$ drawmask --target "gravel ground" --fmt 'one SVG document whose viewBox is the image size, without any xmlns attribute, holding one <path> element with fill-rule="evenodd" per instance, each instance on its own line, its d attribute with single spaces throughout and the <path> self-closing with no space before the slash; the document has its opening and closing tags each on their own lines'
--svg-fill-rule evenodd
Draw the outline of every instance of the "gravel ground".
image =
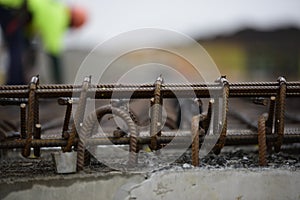
<svg viewBox="0 0 300 200">
<path fill-rule="evenodd" d="M 16 156 L 9 159 L 1 160 L 0 167 L 1 171 L 0 176 L 0 182 L 10 180 L 15 180 L 20 177 L 27 178 L 31 178 L 55 176 L 57 175 L 54 162 L 51 155 L 52 151 L 42 152 L 42 157 L 38 159 L 32 158 L 25 159 L 20 157 L 18 152 L 13 152 Z M 210 169 L 253 169 L 260 168 L 258 165 L 258 151 L 254 148 L 246 148 L 225 147 L 220 155 L 209 154 L 200 160 L 200 166 L 196 168 Z M 268 159 L 268 166 L 262 168 L 276 169 L 276 168 L 294 171 L 295 170 L 300 170 L 300 158 L 299 149 L 295 149 L 291 150 L 284 150 L 283 152 L 268 154 L 267 161 Z M 164 166 L 163 163 L 156 162 L 156 166 L 152 166 L 154 170 L 149 171 L 176 169 L 176 168 L 185 169 L 195 168 L 191 164 L 191 154 L 189 150 L 174 162 Z M 90 165 L 86 167 L 82 173 L 89 174 L 101 172 L 109 172 L 113 170 L 93 158 Z M 139 158 L 139 163 L 142 164 L 144 160 Z M 150 157 L 153 159 L 151 155 L 146 161 L 151 162 Z M 148 154 L 148 156 L 152 153 Z"/>
</svg>

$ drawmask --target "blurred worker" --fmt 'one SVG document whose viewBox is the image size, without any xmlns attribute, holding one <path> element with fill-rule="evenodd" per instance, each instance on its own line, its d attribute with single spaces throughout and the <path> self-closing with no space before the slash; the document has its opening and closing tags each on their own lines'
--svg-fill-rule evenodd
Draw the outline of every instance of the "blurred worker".
<svg viewBox="0 0 300 200">
<path fill-rule="evenodd" d="M 30 43 L 29 41 L 33 36 L 38 35 L 42 41 L 44 49 L 50 58 L 52 67 L 52 76 L 56 83 L 61 83 L 62 81 L 60 55 L 62 51 L 63 43 L 63 37 L 68 28 L 79 28 L 86 22 L 86 14 L 85 10 L 79 7 L 72 6 L 68 6 L 59 1 L 51 0 L 0 0 L 0 22 L 5 42 L 8 50 L 9 60 L 9 64 L 7 72 L 7 84 L 11 85 L 20 84 L 26 84 L 24 77 L 24 57 L 26 49 Z"/>
</svg>

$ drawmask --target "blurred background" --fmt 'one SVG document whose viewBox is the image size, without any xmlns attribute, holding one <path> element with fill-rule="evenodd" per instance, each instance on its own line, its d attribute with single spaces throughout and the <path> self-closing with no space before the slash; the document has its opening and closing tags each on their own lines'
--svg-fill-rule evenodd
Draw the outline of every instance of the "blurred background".
<svg viewBox="0 0 300 200">
<path fill-rule="evenodd" d="M 64 37 L 63 72 L 64 83 L 73 83 L 77 70 L 90 51 L 103 42 L 126 31 L 142 28 L 158 28 L 167 29 L 187 35 L 200 43 L 205 49 L 217 65 L 222 75 L 226 75 L 230 81 L 247 81 L 276 80 L 279 75 L 284 76 L 289 80 L 299 80 L 300 74 L 300 1 L 296 0 L 283 1 L 279 0 L 254 0 L 250 1 L 230 0 L 221 3 L 215 0 L 192 0 L 186 1 L 178 0 L 168 1 L 154 0 L 150 1 L 136 0 L 127 1 L 121 0 L 102 1 L 94 0 L 63 0 L 68 4 L 78 4 L 86 8 L 88 12 L 88 21 L 80 30 L 70 31 Z M 43 83 L 50 83 L 47 60 L 40 46 L 38 60 L 33 70 L 26 72 L 30 75 L 39 74 Z M 2 84 L 5 77 L 6 55 L 4 41 L 0 39 L 0 83 Z M 98 52 L 92 59 L 91 64 L 97 67 L 97 61 L 104 58 L 115 50 L 109 48 L 106 52 Z M 165 45 L 174 45 L 192 53 L 193 48 L 185 44 L 179 44 L 175 41 L 165 41 Z M 138 60 L 145 60 L 145 55 L 139 53 L 127 59 L 129 64 L 131 59 Z M 184 68 L 184 63 L 172 62 L 180 66 Z M 123 59 L 124 65 L 127 61 Z"/>
</svg>

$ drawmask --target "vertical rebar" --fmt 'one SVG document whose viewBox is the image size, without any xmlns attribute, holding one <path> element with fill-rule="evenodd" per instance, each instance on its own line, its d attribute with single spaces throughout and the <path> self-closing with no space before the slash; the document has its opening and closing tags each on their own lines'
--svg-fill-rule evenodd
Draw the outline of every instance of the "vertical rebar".
<svg viewBox="0 0 300 200">
<path fill-rule="evenodd" d="M 225 145 L 227 130 L 227 118 L 228 106 L 229 88 L 229 84 L 225 77 L 221 77 L 220 82 L 221 82 L 223 87 L 221 88 L 223 89 L 222 92 L 223 92 L 222 97 L 223 98 L 222 105 L 222 125 L 221 130 L 218 129 L 219 132 L 220 130 L 220 136 L 218 140 L 216 145 L 214 146 L 213 151 L 215 154 L 219 154 L 224 146 Z M 217 105 L 216 107 L 218 107 Z"/>
<path fill-rule="evenodd" d="M 276 104 L 275 123 L 275 134 L 277 134 L 277 140 L 275 143 L 274 148 L 275 152 L 279 152 L 282 144 L 283 143 L 284 129 L 284 120 L 285 108 L 286 90 L 287 86 L 286 83 L 286 79 L 283 77 L 279 77 L 278 79 L 279 85 L 279 89 L 278 96 Z"/>
<path fill-rule="evenodd" d="M 267 117 L 266 124 L 266 135 L 271 135 L 273 130 L 274 120 L 275 103 L 276 97 L 274 96 L 273 95 L 270 99 L 269 104 L 268 119 Z M 268 141 L 267 143 L 267 147 L 268 151 L 271 151 L 272 150 L 272 146 L 273 146 L 272 142 Z"/>
<path fill-rule="evenodd" d="M 65 116 L 64 120 L 62 133 L 62 137 L 64 137 L 64 135 L 69 129 L 69 124 L 71 116 L 72 110 L 72 100 L 70 99 L 68 99 L 67 102 Z"/>
<path fill-rule="evenodd" d="M 24 103 L 23 102 L 20 106 L 20 128 L 21 138 L 24 139 L 26 138 L 26 104 Z"/>
<path fill-rule="evenodd" d="M 199 127 L 200 115 L 198 115 L 193 117 L 192 118 L 191 130 L 192 142 L 192 165 L 195 166 L 199 166 Z"/>
<path fill-rule="evenodd" d="M 212 111 L 213 109 L 213 134 L 216 135 L 219 133 L 219 129 L 220 125 L 219 122 L 219 115 L 220 111 L 219 106 L 219 98 L 214 98 L 216 99 L 213 99 L 214 104 L 212 104 L 213 108 Z"/>
<path fill-rule="evenodd" d="M 157 141 L 157 136 L 160 136 L 161 132 L 162 122 L 162 99 L 161 90 L 163 82 L 163 80 L 161 76 L 159 77 L 158 77 L 155 83 L 154 98 L 151 100 L 154 100 L 150 103 L 152 104 L 151 109 L 151 117 L 150 130 L 151 142 L 150 146 L 151 150 L 158 150 L 159 146 L 158 142 Z"/>
<path fill-rule="evenodd" d="M 30 155 L 30 151 L 32 139 L 34 128 L 35 113 L 34 109 L 36 108 L 35 103 L 36 98 L 35 95 L 36 85 L 38 81 L 38 77 L 36 76 L 33 76 L 29 85 L 29 90 L 28 105 L 28 109 L 27 113 L 28 117 L 27 116 L 26 139 L 26 144 L 23 150 L 22 154 L 24 157 L 28 157 Z"/>
<path fill-rule="evenodd" d="M 205 118 L 202 120 L 200 120 L 200 124 L 203 129 L 204 129 L 206 135 L 207 133 L 211 122 L 212 114 L 212 109 L 214 102 L 214 100 L 212 99 L 209 101 L 208 108 Z"/>
<path fill-rule="evenodd" d="M 266 128 L 265 123 L 266 125 L 266 120 L 264 116 L 262 114 L 259 118 L 258 123 L 258 138 L 259 156 L 259 165 L 261 166 L 265 166 L 267 165 L 266 154 L 267 147 L 266 146 Z"/>
<path fill-rule="evenodd" d="M 72 126 L 71 135 L 70 133 L 66 147 L 62 150 L 67 151 L 71 151 L 72 146 L 76 136 L 77 138 L 79 132 L 79 141 L 77 145 L 77 170 L 82 170 L 84 166 L 85 162 L 85 152 L 86 148 L 85 143 L 86 137 L 86 133 L 81 131 L 81 127 L 83 120 L 86 106 L 87 92 L 91 82 L 91 77 L 86 77 L 83 82 L 81 92 L 77 109 L 75 115 L 74 119 L 74 123 Z"/>
<path fill-rule="evenodd" d="M 37 124 L 35 125 L 35 129 L 36 137 L 33 139 L 41 139 L 41 124 Z M 40 147 L 35 147 L 34 150 L 34 156 L 39 157 L 40 157 Z"/>
<path fill-rule="evenodd" d="M 90 85 L 91 77 L 86 77 L 83 82 L 80 96 L 79 101 L 75 115 L 74 120 L 69 138 L 67 144 L 63 150 L 64 152 L 68 152 L 71 151 L 72 146 L 74 142 L 75 137 L 78 136 L 78 132 L 77 128 L 80 129 L 81 124 L 83 120 L 85 109 L 86 105 L 87 91 Z M 79 155 L 79 153 L 77 154 L 80 158 L 80 159 L 84 157 L 83 155 Z"/>
<path fill-rule="evenodd" d="M 38 95 L 35 94 L 34 101 L 34 113 L 33 136 L 34 139 L 40 139 L 41 137 L 41 129 L 39 119 L 39 102 Z M 34 156 L 39 157 L 40 155 L 40 149 L 41 148 L 37 147 L 35 148 L 34 149 Z M 39 84 L 39 78 L 37 75 L 37 79 L 35 85 L 36 85 L 35 87 L 37 88 Z M 37 124 L 39 128 L 36 127 Z"/>
<path fill-rule="evenodd" d="M 85 164 L 86 164 L 85 159 L 86 143 L 86 134 L 85 132 L 81 132 L 77 146 L 78 147 L 77 150 L 77 171 L 78 171 L 82 170 Z"/>
</svg>

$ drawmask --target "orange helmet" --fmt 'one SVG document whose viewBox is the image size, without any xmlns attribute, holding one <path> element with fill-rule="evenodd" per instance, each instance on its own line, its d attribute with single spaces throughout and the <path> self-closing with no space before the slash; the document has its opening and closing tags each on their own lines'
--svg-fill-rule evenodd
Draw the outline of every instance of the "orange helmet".
<svg viewBox="0 0 300 200">
<path fill-rule="evenodd" d="M 82 26 L 86 21 L 87 17 L 86 10 L 81 7 L 77 6 L 71 6 L 70 9 L 70 26 L 73 28 L 78 28 Z"/>
</svg>

